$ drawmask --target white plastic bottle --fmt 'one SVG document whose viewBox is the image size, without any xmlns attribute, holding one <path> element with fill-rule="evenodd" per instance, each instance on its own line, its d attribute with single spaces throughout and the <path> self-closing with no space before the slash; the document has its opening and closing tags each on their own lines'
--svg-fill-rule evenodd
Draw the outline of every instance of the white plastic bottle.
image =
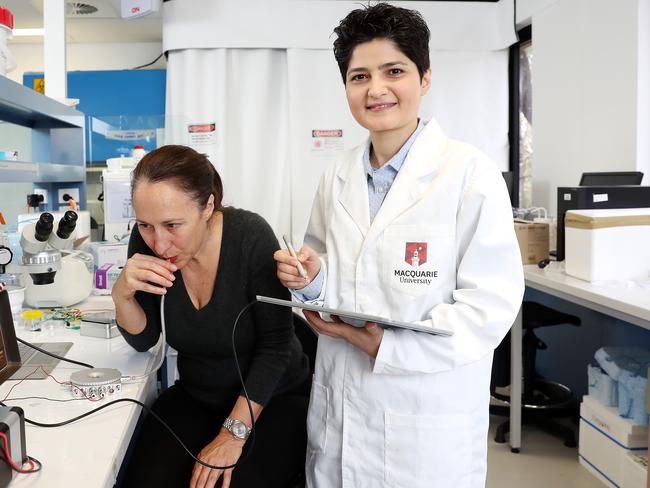
<svg viewBox="0 0 650 488">
<path fill-rule="evenodd" d="M 143 145 L 135 145 L 133 149 L 132 155 L 133 157 L 135 165 L 136 164 L 143 158 L 146 153 L 146 152 Z"/>
<path fill-rule="evenodd" d="M 8 47 L 7 41 L 12 38 L 12 32 L 14 25 L 13 15 L 9 10 L 1 6 L 0 7 L 0 75 L 4 76 L 9 72 L 16 68 L 16 61 Z"/>
</svg>

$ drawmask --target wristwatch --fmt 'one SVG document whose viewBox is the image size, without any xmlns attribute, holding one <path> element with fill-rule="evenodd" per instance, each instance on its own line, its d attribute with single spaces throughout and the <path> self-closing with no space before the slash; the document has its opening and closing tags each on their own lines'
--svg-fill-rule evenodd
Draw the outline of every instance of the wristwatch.
<svg viewBox="0 0 650 488">
<path fill-rule="evenodd" d="M 245 441 L 249 437 L 251 430 L 243 421 L 236 419 L 226 418 L 222 426 L 227 429 L 233 436 L 234 438 Z"/>
</svg>

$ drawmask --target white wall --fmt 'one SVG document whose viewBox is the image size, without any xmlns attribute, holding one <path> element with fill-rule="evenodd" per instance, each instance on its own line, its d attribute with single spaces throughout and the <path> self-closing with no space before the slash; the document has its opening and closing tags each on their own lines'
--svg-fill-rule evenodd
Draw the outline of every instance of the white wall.
<svg viewBox="0 0 650 488">
<path fill-rule="evenodd" d="M 105 70 L 128 69 L 152 62 L 162 51 L 162 42 L 150 42 L 148 43 L 99 43 L 67 44 L 67 71 L 82 70 Z M 43 71 L 44 67 L 43 58 L 43 43 L 34 44 L 20 43 L 10 43 L 9 47 L 17 60 L 18 67 L 7 76 L 21 84 L 23 73 L 27 71 Z M 155 68 L 160 69 L 165 67 L 166 63 L 164 57 L 148 68 Z"/>
<path fill-rule="evenodd" d="M 533 143 L 533 205 L 548 207 L 551 216 L 556 214 L 556 187 L 577 185 L 582 171 L 628 171 L 637 169 L 637 136 L 638 2 L 642 0 L 560 0 L 533 15 Z"/>
<path fill-rule="evenodd" d="M 520 29 L 531 24 L 533 15 L 538 13 L 560 0 L 516 0 L 516 20 L 517 28 Z"/>
<path fill-rule="evenodd" d="M 163 37 L 164 47 L 166 51 L 195 48 L 280 48 L 331 49 L 333 29 L 346 14 L 368 2 L 355 0 L 212 0 L 180 0 L 163 3 Z M 512 20 L 514 15 L 514 0 L 502 0 L 498 2 L 459 2 L 393 1 L 394 5 L 417 10 L 422 14 L 431 31 L 431 43 L 433 48 L 443 50 L 499 50 L 507 47 L 515 40 Z"/>
</svg>

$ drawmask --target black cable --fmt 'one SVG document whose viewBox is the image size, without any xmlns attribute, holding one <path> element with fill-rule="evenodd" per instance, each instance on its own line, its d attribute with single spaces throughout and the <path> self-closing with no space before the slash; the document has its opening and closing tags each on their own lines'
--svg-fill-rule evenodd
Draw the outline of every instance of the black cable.
<svg viewBox="0 0 650 488">
<path fill-rule="evenodd" d="M 217 466 L 206 463 L 195 457 L 192 453 L 170 426 L 152 410 L 143 403 L 137 400 L 128 398 L 114 400 L 71 419 L 55 423 L 43 423 L 31 420 L 25 417 L 25 422 L 32 425 L 45 428 L 52 428 L 64 426 L 84 418 L 117 403 L 130 402 L 137 404 L 156 419 L 173 437 L 190 456 L 198 463 L 208 468 L 221 470 L 232 469 L 245 460 L 249 456 L 253 449 L 255 440 L 255 421 L 251 401 L 247 392 L 241 371 L 237 355 L 235 340 L 235 334 L 238 323 L 240 319 L 258 300 L 254 300 L 246 305 L 237 316 L 233 325 L 232 340 L 232 345 L 237 372 L 240 380 L 251 418 L 251 427 L 250 444 L 247 445 L 245 450 L 236 463 L 226 466 Z M 26 344 L 48 354 L 50 354 L 28 343 Z M 0 406 L 6 406 L 4 402 L 0 402 Z"/>
<path fill-rule="evenodd" d="M 115 404 L 119 403 L 130 402 L 138 405 L 160 422 L 188 454 L 197 462 L 209 468 L 222 470 L 234 468 L 238 463 L 226 466 L 216 466 L 206 463 L 195 457 L 189 449 L 167 423 L 162 419 L 153 411 L 143 403 L 137 400 L 129 398 L 124 398 L 111 401 L 103 405 L 78 416 L 67 420 L 51 424 L 34 421 L 25 417 L 25 422 L 38 427 L 51 428 L 61 427 L 82 419 Z M 246 455 L 241 457 L 238 462 L 243 461 L 248 454 L 247 452 Z M 0 402 L 0 406 L 6 406 L 4 402 Z"/>
<path fill-rule="evenodd" d="M 236 318 L 233 326 L 232 337 L 232 345 L 237 372 L 240 380 L 249 411 L 251 422 L 250 447 L 248 452 L 252 451 L 255 441 L 255 420 L 251 402 L 245 386 L 236 351 L 235 334 L 238 322 L 242 315 L 250 309 L 258 301 L 255 299 L 244 307 L 240 312 Z"/>
<path fill-rule="evenodd" d="M 91 365 L 86 363 L 85 363 L 69 359 L 66 358 L 45 350 L 38 347 L 16 336 L 17 341 L 40 352 L 45 354 L 63 361 L 82 366 L 92 369 L 95 367 Z"/>
<path fill-rule="evenodd" d="M 152 61 L 146 64 L 132 68 L 129 69 L 133 70 L 136 70 L 152 65 L 158 61 L 165 53 L 163 52 L 156 58 Z"/>
</svg>

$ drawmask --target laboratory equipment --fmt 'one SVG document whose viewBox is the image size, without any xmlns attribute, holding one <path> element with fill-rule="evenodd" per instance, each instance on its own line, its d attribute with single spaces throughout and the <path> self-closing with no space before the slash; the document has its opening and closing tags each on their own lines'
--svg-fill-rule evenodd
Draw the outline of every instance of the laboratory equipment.
<svg viewBox="0 0 650 488">
<path fill-rule="evenodd" d="M 25 273 L 30 275 L 31 280 L 26 280 L 25 291 L 25 303 L 32 307 L 53 307 L 68 306 L 79 302 L 89 296 L 92 290 L 93 265 L 91 254 L 72 250 L 75 234 L 77 215 L 74 211 L 67 211 L 58 222 L 56 232 L 54 228 L 55 224 L 53 215 L 47 212 L 42 213 L 36 222 L 23 226 L 20 241 L 22 256 L 20 262 L 9 265 L 8 270 L 15 273 Z"/>
<path fill-rule="evenodd" d="M 132 206 L 131 195 L 131 174 L 133 170 L 133 166 L 115 165 L 111 169 L 103 170 L 102 175 L 104 199 L 103 201 L 104 209 L 104 226 L 105 240 L 110 241 L 117 242 L 129 234 L 132 225 L 135 221 L 135 213 Z M 127 158 L 120 158 L 126 161 Z M 133 161 L 133 157 L 128 159 Z"/>
<path fill-rule="evenodd" d="M 557 261 L 565 260 L 565 215 L 567 211 L 581 209 L 605 209 L 650 207 L 650 186 L 628 185 L 630 186 L 592 186 L 570 187 L 557 187 Z"/>
<path fill-rule="evenodd" d="M 650 208 L 622 209 L 571 210 L 565 214 L 565 274 L 591 282 L 599 281 L 649 280 L 650 276 L 650 253 L 648 253 L 648 242 L 650 242 Z"/>
</svg>

